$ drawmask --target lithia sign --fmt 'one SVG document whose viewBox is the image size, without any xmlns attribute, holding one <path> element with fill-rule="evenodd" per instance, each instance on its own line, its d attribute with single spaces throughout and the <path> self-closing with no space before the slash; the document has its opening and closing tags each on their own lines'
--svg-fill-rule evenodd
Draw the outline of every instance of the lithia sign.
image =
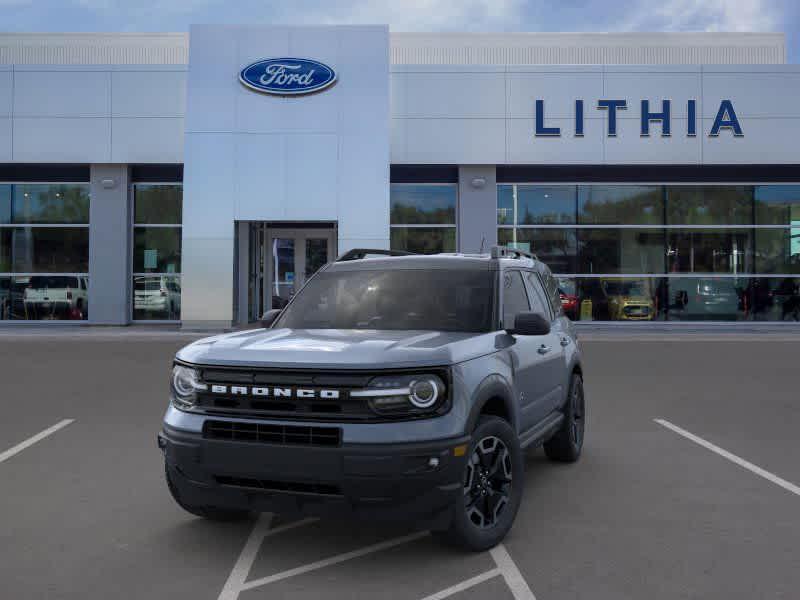
<svg viewBox="0 0 800 600">
<path fill-rule="evenodd" d="M 649 137 L 651 124 L 660 123 L 661 137 L 670 137 L 672 132 L 671 125 L 671 100 L 662 100 L 661 111 L 652 113 L 649 100 L 641 100 L 640 119 L 640 137 Z M 736 138 L 744 135 L 731 100 L 726 99 L 721 102 L 712 125 L 708 133 L 709 137 L 718 137 L 721 131 L 730 131 Z M 617 112 L 629 108 L 625 99 L 615 100 L 599 99 L 595 109 L 607 112 L 607 137 L 617 137 Z M 561 137 L 561 127 L 546 126 L 544 100 L 538 98 L 535 102 L 535 137 Z M 697 100 L 689 99 L 686 105 L 686 137 L 693 137 L 697 135 Z M 575 102 L 574 136 L 581 138 L 584 134 L 584 101 L 578 98 Z"/>
</svg>

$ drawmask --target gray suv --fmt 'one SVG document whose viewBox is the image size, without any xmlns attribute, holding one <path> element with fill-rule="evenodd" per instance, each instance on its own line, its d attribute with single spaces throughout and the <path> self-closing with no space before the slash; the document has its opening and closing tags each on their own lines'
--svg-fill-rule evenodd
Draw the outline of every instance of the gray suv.
<svg viewBox="0 0 800 600">
<path fill-rule="evenodd" d="M 258 511 L 403 519 L 419 522 L 467 549 L 484 550 L 500 542 L 512 526 L 524 490 L 524 450 L 541 445 L 550 459 L 572 463 L 579 458 L 584 438 L 585 408 L 580 350 L 570 321 L 563 315 L 557 282 L 547 267 L 530 254 L 495 247 L 489 255 L 442 254 L 425 256 L 373 250 L 353 250 L 316 273 L 282 310 L 265 313 L 261 329 L 234 332 L 196 341 L 177 352 L 172 375 L 170 401 L 158 442 L 164 453 L 167 485 L 177 503 L 192 514 L 214 519 L 242 519 Z"/>
</svg>

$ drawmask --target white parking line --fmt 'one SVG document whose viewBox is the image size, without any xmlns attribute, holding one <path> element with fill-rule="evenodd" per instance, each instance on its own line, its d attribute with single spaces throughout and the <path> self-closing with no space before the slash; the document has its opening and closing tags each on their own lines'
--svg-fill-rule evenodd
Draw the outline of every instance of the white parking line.
<svg viewBox="0 0 800 600">
<path fill-rule="evenodd" d="M 261 515 L 255 524 L 217 600 L 236 600 L 242 592 L 351 560 L 417 540 L 430 535 L 428 531 L 418 532 L 384 541 L 254 580 L 246 581 L 260 548 L 266 537 L 316 521 L 316 519 L 307 519 L 271 529 L 272 515 L 266 513 Z M 515 600 L 537 600 L 504 545 L 500 544 L 489 551 L 497 567 L 425 597 L 421 600 L 441 600 L 498 576 L 503 577 Z"/>
<path fill-rule="evenodd" d="M 0 454 L 0 463 L 4 462 L 18 453 L 63 428 L 74 422 L 74 419 L 65 419 L 7 450 L 1 453 Z"/>
<path fill-rule="evenodd" d="M 262 543 L 266 537 L 315 522 L 318 519 L 305 519 L 287 524 L 271 530 L 272 514 L 268 513 L 262 513 L 254 525 L 249 537 L 217 600 L 236 600 L 241 591 Z"/>
<path fill-rule="evenodd" d="M 496 568 L 461 582 L 450 587 L 425 597 L 421 600 L 441 600 L 455 594 L 468 589 L 497 576 L 501 576 L 501 571 Z"/>
<path fill-rule="evenodd" d="M 429 531 L 424 531 L 388 540 L 356 550 L 338 555 L 312 563 L 248 582 L 243 584 L 239 589 L 242 591 L 265 585 L 288 578 L 357 558 L 416 540 L 429 535 Z"/>
<path fill-rule="evenodd" d="M 663 419 L 654 419 L 655 422 L 672 431 L 719 455 L 736 464 L 771 482 L 796 495 L 800 496 L 800 487 L 789 482 L 772 473 L 765 470 L 760 467 L 713 444 Z"/>
<path fill-rule="evenodd" d="M 534 595 L 518 568 L 503 544 L 500 544 L 490 550 L 490 554 L 495 561 L 509 588 L 516 600 L 536 600 Z"/>
</svg>

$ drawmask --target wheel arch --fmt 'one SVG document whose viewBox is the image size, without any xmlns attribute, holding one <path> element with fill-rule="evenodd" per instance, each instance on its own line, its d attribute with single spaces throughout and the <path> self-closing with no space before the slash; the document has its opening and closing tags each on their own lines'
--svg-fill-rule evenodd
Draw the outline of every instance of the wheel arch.
<svg viewBox="0 0 800 600">
<path fill-rule="evenodd" d="M 475 428 L 481 415 L 491 415 L 500 417 L 508 421 L 514 430 L 518 431 L 517 427 L 518 417 L 513 400 L 514 396 L 511 386 L 506 379 L 499 375 L 493 374 L 485 378 L 476 389 L 474 393 L 465 433 L 471 433 Z"/>
</svg>

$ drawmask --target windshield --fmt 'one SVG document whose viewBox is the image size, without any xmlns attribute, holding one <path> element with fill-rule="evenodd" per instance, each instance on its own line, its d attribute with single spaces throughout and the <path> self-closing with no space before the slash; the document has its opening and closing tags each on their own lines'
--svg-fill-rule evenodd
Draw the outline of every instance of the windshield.
<svg viewBox="0 0 800 600">
<path fill-rule="evenodd" d="M 622 296 L 643 296 L 647 295 L 644 283 L 640 281 L 620 282 L 610 282 L 605 283 L 606 290 L 609 295 Z"/>
<path fill-rule="evenodd" d="M 314 277 L 284 311 L 274 327 L 318 329 L 424 330 L 476 332 L 490 332 L 492 323 L 495 273 L 487 270 L 403 270 L 323 272 Z"/>
<path fill-rule="evenodd" d="M 78 281 L 76 277 L 62 276 L 32 276 L 30 279 L 30 287 L 35 289 L 52 288 L 78 288 Z"/>
</svg>

